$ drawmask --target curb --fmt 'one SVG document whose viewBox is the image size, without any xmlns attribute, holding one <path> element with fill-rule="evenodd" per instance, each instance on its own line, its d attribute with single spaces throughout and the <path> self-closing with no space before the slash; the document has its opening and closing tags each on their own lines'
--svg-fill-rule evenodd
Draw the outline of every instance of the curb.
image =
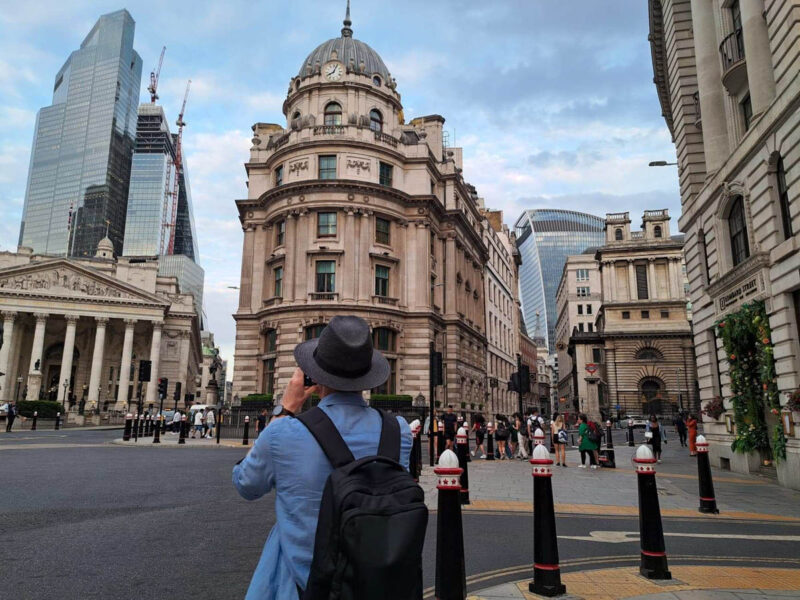
<svg viewBox="0 0 800 600">
<path fill-rule="evenodd" d="M 118 446 L 144 448 L 144 447 L 160 449 L 167 448 L 187 449 L 230 448 L 245 448 L 249 450 L 252 446 L 252 444 L 245 446 L 240 443 L 238 445 L 222 442 L 219 444 L 214 443 L 210 444 L 192 444 L 187 441 L 187 444 L 168 443 L 162 442 L 159 444 L 152 444 L 152 438 L 144 438 L 146 440 L 141 443 L 134 441 L 125 441 L 118 439 L 112 440 L 110 444 Z"/>
</svg>

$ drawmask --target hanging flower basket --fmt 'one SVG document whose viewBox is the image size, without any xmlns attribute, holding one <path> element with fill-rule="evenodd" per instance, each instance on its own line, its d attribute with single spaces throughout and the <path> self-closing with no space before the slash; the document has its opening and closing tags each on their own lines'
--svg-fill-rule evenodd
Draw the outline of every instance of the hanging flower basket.
<svg viewBox="0 0 800 600">
<path fill-rule="evenodd" d="M 708 402 L 702 411 L 704 414 L 710 417 L 715 420 L 719 420 L 720 417 L 725 411 L 724 403 L 721 397 L 716 397 Z"/>
</svg>

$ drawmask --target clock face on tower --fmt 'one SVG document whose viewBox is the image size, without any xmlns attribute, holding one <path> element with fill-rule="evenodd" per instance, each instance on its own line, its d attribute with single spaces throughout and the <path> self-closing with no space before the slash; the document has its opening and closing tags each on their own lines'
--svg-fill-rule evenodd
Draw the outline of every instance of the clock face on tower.
<svg viewBox="0 0 800 600">
<path fill-rule="evenodd" d="M 330 81 L 336 81 L 340 80 L 343 74 L 343 68 L 341 63 L 335 62 L 329 62 L 324 66 L 323 70 L 323 74 L 326 79 Z"/>
</svg>

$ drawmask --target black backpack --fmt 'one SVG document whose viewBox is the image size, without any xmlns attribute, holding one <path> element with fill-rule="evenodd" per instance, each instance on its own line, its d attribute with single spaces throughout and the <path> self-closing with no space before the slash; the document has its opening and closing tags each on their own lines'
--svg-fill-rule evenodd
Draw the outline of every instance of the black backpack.
<svg viewBox="0 0 800 600">
<path fill-rule="evenodd" d="M 590 442 L 597 444 L 599 444 L 602 437 L 599 426 L 596 422 L 592 421 L 588 423 L 588 431 L 587 436 Z"/>
<path fill-rule="evenodd" d="M 334 469 L 327 481 L 322 496 L 309 578 L 306 589 L 300 596 L 303 600 L 349 600 L 378 598 L 392 600 L 422 599 L 422 552 L 428 519 L 423 490 L 400 464 L 400 427 L 396 418 L 379 410 L 382 420 L 382 430 L 377 455 L 356 460 L 330 418 L 320 408 L 316 407 L 297 417 L 310 431 L 330 461 Z"/>
</svg>

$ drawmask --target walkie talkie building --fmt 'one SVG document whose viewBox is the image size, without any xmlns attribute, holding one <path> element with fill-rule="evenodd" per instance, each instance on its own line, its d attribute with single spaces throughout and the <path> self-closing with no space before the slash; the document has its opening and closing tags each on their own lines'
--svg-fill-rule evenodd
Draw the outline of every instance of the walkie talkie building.
<svg viewBox="0 0 800 600">
<path fill-rule="evenodd" d="M 525 324 L 529 336 L 533 338 L 544 338 L 550 351 L 555 352 L 555 327 L 557 318 L 556 293 L 567 256 L 579 254 L 590 247 L 603 245 L 605 241 L 604 219 L 589 214 L 559 209 L 532 209 L 524 212 L 515 224 L 517 244 L 522 260 L 519 276 L 520 296 Z"/>
</svg>

